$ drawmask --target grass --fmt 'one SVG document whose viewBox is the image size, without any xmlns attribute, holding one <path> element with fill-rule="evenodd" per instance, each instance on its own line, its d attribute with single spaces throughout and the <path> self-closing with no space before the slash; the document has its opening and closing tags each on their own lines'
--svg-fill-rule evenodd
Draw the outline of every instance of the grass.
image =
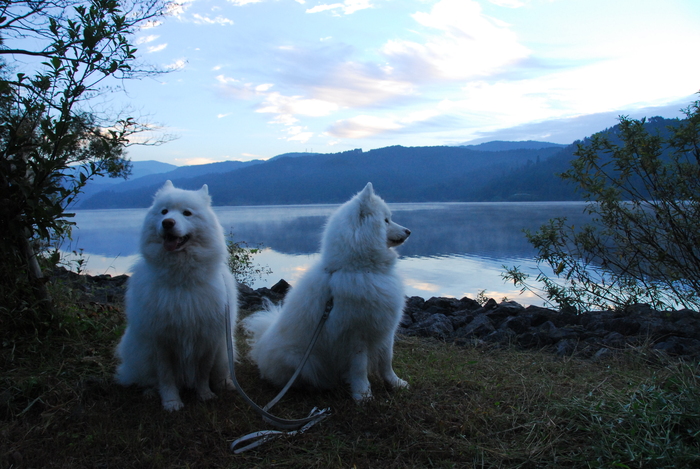
<svg viewBox="0 0 700 469">
<path fill-rule="evenodd" d="M 121 306 L 85 302 L 67 294 L 60 306 L 62 319 L 49 335 L 4 338 L 0 355 L 0 467 L 154 467 L 298 467 L 399 468 L 412 467 L 547 468 L 576 467 L 629 468 L 696 467 L 700 464 L 700 381 L 698 363 L 671 361 L 637 350 L 623 351 L 607 361 L 597 362 L 530 351 L 460 347 L 432 340 L 398 337 L 395 352 L 396 373 L 410 382 L 410 389 L 393 393 L 374 381 L 375 400 L 357 406 L 344 389 L 331 392 L 290 391 L 274 410 L 287 419 L 305 416 L 313 406 L 332 408 L 332 416 L 302 435 L 278 439 L 238 456 L 228 451 L 231 441 L 249 432 L 269 428 L 234 392 L 225 392 L 216 400 L 200 404 L 191 392 L 184 393 L 185 409 L 175 413 L 163 412 L 158 398 L 148 398 L 137 388 L 122 388 L 110 382 L 114 368 L 113 349 L 124 328 Z M 239 380 L 253 399 L 263 405 L 276 394 L 276 389 L 260 380 L 253 365 L 244 360 L 238 365 Z"/>
</svg>

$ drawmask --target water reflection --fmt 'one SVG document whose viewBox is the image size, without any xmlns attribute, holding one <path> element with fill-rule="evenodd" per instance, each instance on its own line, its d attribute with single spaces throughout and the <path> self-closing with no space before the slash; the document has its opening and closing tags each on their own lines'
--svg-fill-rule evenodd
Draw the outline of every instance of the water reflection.
<svg viewBox="0 0 700 469">
<path fill-rule="evenodd" d="M 525 304 L 540 304 L 538 299 L 519 297 L 516 289 L 509 288 L 501 279 L 502 265 L 519 265 L 526 271 L 534 268 L 534 250 L 523 235 L 523 228 L 535 230 L 551 217 L 566 216 L 573 223 L 579 225 L 588 219 L 583 213 L 584 203 L 463 203 L 391 204 L 395 222 L 412 229 L 412 234 L 407 243 L 399 248 L 400 255 L 399 270 L 404 277 L 409 295 L 429 296 L 474 296 L 484 288 L 490 296 L 514 298 Z M 257 263 L 270 266 L 273 273 L 267 281 L 257 282 L 254 287 L 272 284 L 282 278 L 293 284 L 316 258 L 324 222 L 337 205 L 307 205 L 303 206 L 221 207 L 214 208 L 226 232 L 233 232 L 235 240 L 255 244 L 262 243 L 266 249 L 255 258 Z M 77 211 L 73 242 L 64 246 L 65 251 L 82 249 L 89 273 L 109 273 L 113 275 L 128 272 L 137 256 L 139 233 L 146 209 L 132 210 L 111 210 Z"/>
</svg>

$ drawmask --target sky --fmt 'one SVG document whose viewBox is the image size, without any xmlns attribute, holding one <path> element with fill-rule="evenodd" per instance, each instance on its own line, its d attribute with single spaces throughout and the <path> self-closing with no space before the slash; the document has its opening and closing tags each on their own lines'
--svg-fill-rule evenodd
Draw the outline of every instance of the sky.
<svg viewBox="0 0 700 469">
<path fill-rule="evenodd" d="M 420 146 L 470 144 L 494 140 L 536 140 L 567 144 L 615 124 L 619 115 L 678 117 L 700 90 L 700 60 L 696 57 L 700 42 L 700 0 L 336 0 L 230 0 L 184 0 L 160 21 L 140 30 L 134 37 L 138 59 L 170 72 L 125 84 L 126 92 L 112 98 L 142 120 L 174 139 L 160 146 L 130 146 L 129 156 L 133 161 L 155 160 L 178 165 L 199 164 L 230 160 L 266 159 L 288 152 L 334 153 L 359 148 L 366 151 L 393 145 Z"/>
</svg>

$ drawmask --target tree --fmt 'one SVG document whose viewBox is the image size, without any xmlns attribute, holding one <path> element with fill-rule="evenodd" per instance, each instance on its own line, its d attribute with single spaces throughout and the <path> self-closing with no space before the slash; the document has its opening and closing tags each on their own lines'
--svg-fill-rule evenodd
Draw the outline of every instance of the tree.
<svg viewBox="0 0 700 469">
<path fill-rule="evenodd" d="M 46 244 L 70 232 L 70 214 L 66 210 L 88 180 L 96 175 L 127 176 L 131 167 L 124 153 L 134 134 L 144 131 L 147 127 L 131 117 L 113 116 L 101 111 L 97 98 L 122 80 L 159 72 L 136 67 L 136 50 L 128 40 L 141 25 L 164 14 L 167 4 L 162 0 L 0 0 L 0 220 L 2 224 L 0 288 L 6 301 L 5 311 L 24 305 L 24 310 L 35 308 L 37 299 L 46 307 L 50 305 L 36 253 L 38 243 Z"/>
<path fill-rule="evenodd" d="M 253 262 L 253 257 L 262 252 L 262 245 L 260 244 L 255 248 L 248 247 L 247 243 L 243 241 L 238 242 L 234 241 L 233 232 L 228 235 L 227 244 L 228 257 L 227 262 L 229 269 L 238 283 L 249 286 L 254 282 L 256 278 L 262 279 L 263 276 L 271 274 L 272 270 L 267 266 L 262 266 Z"/>
<path fill-rule="evenodd" d="M 586 210 L 592 217 L 592 222 L 582 227 L 569 226 L 565 219 L 554 219 L 534 233 L 528 232 L 527 237 L 538 251 L 537 266 L 548 265 L 556 275 L 548 277 L 541 267 L 537 280 L 542 286 L 542 297 L 561 306 L 588 310 L 594 307 L 619 308 L 635 303 L 647 303 L 658 309 L 700 308 L 700 101 L 696 101 L 684 110 L 686 118 L 662 129 L 654 129 L 660 120 L 656 118 L 636 120 L 621 116 L 619 125 L 578 144 L 572 167 L 560 176 L 575 183 L 587 202 Z M 527 275 L 515 268 L 509 268 L 503 277 L 528 290 L 535 290 Z"/>
</svg>

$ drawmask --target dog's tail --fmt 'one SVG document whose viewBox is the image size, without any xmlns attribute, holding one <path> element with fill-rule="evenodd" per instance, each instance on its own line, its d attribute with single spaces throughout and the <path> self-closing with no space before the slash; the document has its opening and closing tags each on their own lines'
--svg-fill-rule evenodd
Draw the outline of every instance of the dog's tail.
<svg viewBox="0 0 700 469">
<path fill-rule="evenodd" d="M 257 342 L 259 339 L 279 317 L 281 310 L 281 306 L 276 305 L 266 298 L 263 298 L 263 310 L 259 311 L 241 321 L 245 333 L 248 337 L 248 341 L 251 345 Z"/>
</svg>

